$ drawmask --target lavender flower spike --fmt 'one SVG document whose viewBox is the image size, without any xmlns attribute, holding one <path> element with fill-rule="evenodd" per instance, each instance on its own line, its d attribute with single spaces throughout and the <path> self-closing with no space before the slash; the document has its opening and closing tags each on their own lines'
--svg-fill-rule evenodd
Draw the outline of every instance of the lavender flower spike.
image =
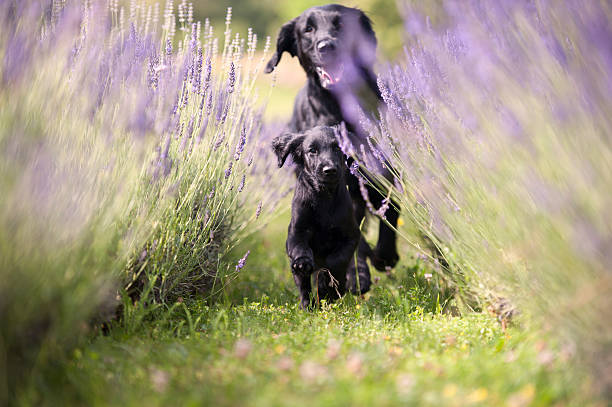
<svg viewBox="0 0 612 407">
<path fill-rule="evenodd" d="M 355 161 L 353 161 L 350 166 L 349 170 L 352 175 L 357 177 L 357 176 L 361 175 L 359 173 L 359 166 L 357 162 Z"/>
<path fill-rule="evenodd" d="M 234 90 L 235 81 L 236 77 L 235 72 L 235 67 L 233 61 L 232 61 L 230 65 L 230 68 L 228 80 L 228 84 L 227 93 L 231 94 Z"/>
<path fill-rule="evenodd" d="M 246 262 L 247 259 L 250 253 L 250 250 L 247 250 L 247 251 L 243 257 L 239 260 L 236 266 L 236 271 L 238 271 L 242 269 L 245 266 Z"/>
<path fill-rule="evenodd" d="M 382 218 L 382 219 L 386 219 L 385 216 L 385 214 L 389 208 L 389 204 L 390 202 L 389 198 L 384 198 L 382 201 L 380 208 L 375 211 L 374 214 Z"/>
<path fill-rule="evenodd" d="M 239 160 L 242 152 L 243 152 L 246 142 L 246 128 L 243 127 L 243 128 L 241 132 L 241 136 L 239 141 L 236 147 L 236 150 L 234 155 L 234 159 L 237 161 Z"/>
</svg>

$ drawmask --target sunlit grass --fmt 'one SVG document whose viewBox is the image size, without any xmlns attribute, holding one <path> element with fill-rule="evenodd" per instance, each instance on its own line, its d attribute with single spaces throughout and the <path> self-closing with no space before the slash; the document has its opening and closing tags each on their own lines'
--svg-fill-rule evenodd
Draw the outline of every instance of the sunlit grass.
<svg viewBox="0 0 612 407">
<path fill-rule="evenodd" d="M 426 268 L 408 266 L 413 260 L 402 262 L 391 280 L 383 275 L 365 299 L 348 296 L 339 302 L 308 313 L 301 311 L 287 262 L 281 250 L 284 236 L 278 231 L 286 226 L 284 216 L 248 246 L 253 250 L 247 268 L 232 285 L 226 303 L 206 304 L 200 302 L 178 303 L 134 335 L 119 328 L 74 352 L 68 381 L 61 395 L 53 394 L 61 402 L 68 398 L 85 404 L 162 405 L 167 403 L 265 406 L 274 405 L 481 405 L 597 405 L 589 393 L 589 380 L 572 366 L 573 349 L 562 347 L 553 335 L 534 335 L 516 325 L 503 332 L 497 320 L 487 314 L 475 313 L 457 317 L 436 309 L 435 291 L 425 279 L 414 277 L 430 271 Z"/>
</svg>

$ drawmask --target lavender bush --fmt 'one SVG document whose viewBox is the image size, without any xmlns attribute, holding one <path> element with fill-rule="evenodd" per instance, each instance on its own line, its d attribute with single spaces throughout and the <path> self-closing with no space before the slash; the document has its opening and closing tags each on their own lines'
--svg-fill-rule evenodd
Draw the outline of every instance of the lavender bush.
<svg viewBox="0 0 612 407">
<path fill-rule="evenodd" d="M 257 37 L 250 31 L 245 39 L 230 32 L 229 17 L 221 44 L 208 23 L 192 22 L 189 3 L 181 2 L 176 9 L 169 0 L 163 9 L 134 1 L 122 7 L 117 0 L 74 3 L 9 0 L 0 4 L 0 151 L 0 359 L 0 404 L 14 397 L 21 383 L 46 368 L 49 354 L 57 358 L 89 329 L 91 319 L 104 320 L 113 313 L 123 292 L 149 305 L 196 292 L 209 294 L 220 278 L 245 268 L 246 254 L 229 255 L 237 242 L 264 222 L 286 187 L 267 177 L 267 150 L 260 147 L 261 107 L 254 81 L 266 57 L 256 57 Z M 135 323 L 139 315 L 127 309 L 125 324 Z"/>
<path fill-rule="evenodd" d="M 607 2 L 494 1 L 443 1 L 441 6 L 404 4 L 407 44 L 403 60 L 386 68 L 378 81 L 386 106 L 374 137 L 379 148 L 396 172 L 394 195 L 413 228 L 403 228 L 399 232 L 421 252 L 424 246 L 418 234 L 425 233 L 437 246 L 450 267 L 440 267 L 437 278 L 453 284 L 461 296 L 484 305 L 508 298 L 531 323 L 556 333 L 567 348 L 580 350 L 580 358 L 590 363 L 602 388 L 611 389 L 612 309 L 611 295 L 612 209 L 612 151 L 609 139 L 612 132 L 612 25 L 612 10 Z"/>
</svg>

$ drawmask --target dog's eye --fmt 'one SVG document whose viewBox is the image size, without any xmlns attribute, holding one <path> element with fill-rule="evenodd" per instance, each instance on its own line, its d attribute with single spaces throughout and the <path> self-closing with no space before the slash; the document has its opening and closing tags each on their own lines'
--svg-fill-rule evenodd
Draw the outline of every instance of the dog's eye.
<svg viewBox="0 0 612 407">
<path fill-rule="evenodd" d="M 310 149 L 309 147 L 308 153 L 311 154 L 315 154 L 317 153 L 317 149 L 315 147 L 311 147 Z"/>
<path fill-rule="evenodd" d="M 310 25 L 307 25 L 304 31 L 307 33 L 314 31 L 314 27 Z"/>
<path fill-rule="evenodd" d="M 340 30 L 342 29 L 343 25 L 342 21 L 338 17 L 333 20 L 333 24 L 335 28 L 335 29 Z"/>
</svg>

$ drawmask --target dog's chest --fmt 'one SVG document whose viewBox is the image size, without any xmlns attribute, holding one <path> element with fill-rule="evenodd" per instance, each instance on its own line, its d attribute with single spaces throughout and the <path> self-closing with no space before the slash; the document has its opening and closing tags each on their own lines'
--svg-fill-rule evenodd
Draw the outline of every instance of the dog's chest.
<svg viewBox="0 0 612 407">
<path fill-rule="evenodd" d="M 318 211 L 314 220 L 314 231 L 311 246 L 315 251 L 326 252 L 330 252 L 334 250 L 344 242 L 348 236 L 352 235 L 353 219 L 346 210 L 342 210 L 343 206 L 339 207 L 324 208 Z"/>
<path fill-rule="evenodd" d="M 325 227 L 319 228 L 319 230 L 314 234 L 310 244 L 314 252 L 320 255 L 327 255 L 338 249 L 346 239 L 346 233 L 342 228 L 336 225 L 328 225 Z"/>
</svg>

